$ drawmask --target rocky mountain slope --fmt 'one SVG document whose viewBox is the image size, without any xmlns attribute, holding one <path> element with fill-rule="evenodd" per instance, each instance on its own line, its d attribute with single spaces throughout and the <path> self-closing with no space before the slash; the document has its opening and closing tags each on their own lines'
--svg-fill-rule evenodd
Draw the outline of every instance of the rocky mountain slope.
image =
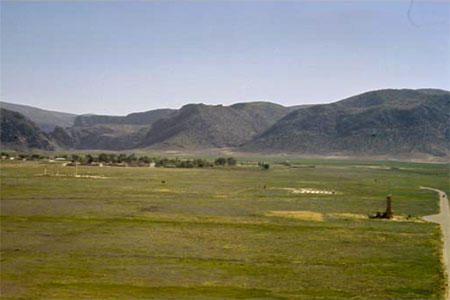
<svg viewBox="0 0 450 300">
<path fill-rule="evenodd" d="M 82 126 L 75 126 L 68 128 L 57 127 L 50 135 L 57 144 L 63 148 L 70 149 L 82 149 L 105 150 L 124 150 L 137 148 L 144 138 L 149 129 L 149 126 L 141 125 L 127 125 L 107 124 L 103 125 Z"/>
<path fill-rule="evenodd" d="M 35 149 L 50 150 L 56 149 L 50 137 L 44 132 L 33 122 L 20 113 L 1 108 L 0 111 L 0 138 L 2 150 L 5 149 L 24 151 Z"/>
<path fill-rule="evenodd" d="M 74 122 L 74 126 L 66 128 L 58 127 L 51 133 L 52 138 L 63 148 L 72 149 L 87 149 L 110 150 L 123 150 L 136 148 L 141 144 L 150 128 L 152 123 L 169 116 L 177 110 L 170 109 L 159 109 L 150 111 L 130 114 L 126 116 L 88 115 L 83 115 L 77 116 Z"/>
<path fill-rule="evenodd" d="M 177 110 L 171 109 L 155 109 L 157 110 L 145 111 L 147 112 L 132 113 L 125 116 L 119 116 L 97 115 L 81 115 L 77 117 L 74 122 L 74 126 L 87 126 L 103 124 L 113 124 L 120 125 L 118 124 L 135 125 L 149 125 L 162 118 L 166 118 Z"/>
<path fill-rule="evenodd" d="M 2 144 L 18 149 L 29 149 L 34 148 L 50 150 L 56 146 L 66 149 L 118 150 L 141 149 L 182 150 L 187 151 L 220 148 L 231 148 L 239 151 L 277 153 L 368 156 L 375 155 L 409 156 L 417 154 L 441 157 L 449 157 L 450 129 L 450 92 L 441 90 L 429 89 L 412 90 L 408 89 L 398 90 L 391 89 L 368 92 L 330 104 L 309 106 L 287 107 L 267 102 L 239 103 L 231 106 L 196 104 L 188 104 L 177 110 L 165 109 L 132 114 L 123 117 L 113 116 L 84 115 L 73 118 L 74 126 L 58 126 L 48 135 L 23 115 L 6 110 L 2 111 Z"/>
<path fill-rule="evenodd" d="M 154 123 L 141 144 L 140 147 L 165 148 L 184 148 L 188 149 L 209 148 L 236 147 L 250 140 L 267 129 L 291 110 L 291 108 L 268 102 L 254 102 L 250 103 L 241 103 L 230 106 L 195 104 L 191 104 L 184 106 L 175 114 L 168 118 L 162 119 Z"/>
<path fill-rule="evenodd" d="M 56 126 L 64 127 L 68 127 L 72 126 L 77 115 L 68 113 L 58 112 L 46 110 L 29 106 L 10 103 L 2 101 L 0 103 L 0 107 L 8 110 L 17 112 L 23 114 L 27 118 L 35 123 L 44 131 L 48 133 L 52 131 Z"/>
<path fill-rule="evenodd" d="M 243 147 L 246 151 L 267 152 L 282 152 L 324 154 L 408 154 L 421 153 L 439 156 L 448 156 L 450 136 L 449 122 L 450 116 L 450 93 L 446 91 L 429 89 L 415 90 L 406 90 L 384 90 L 369 92 L 340 101 L 332 104 L 320 105 L 294 111 L 287 115 L 265 132 Z"/>
</svg>

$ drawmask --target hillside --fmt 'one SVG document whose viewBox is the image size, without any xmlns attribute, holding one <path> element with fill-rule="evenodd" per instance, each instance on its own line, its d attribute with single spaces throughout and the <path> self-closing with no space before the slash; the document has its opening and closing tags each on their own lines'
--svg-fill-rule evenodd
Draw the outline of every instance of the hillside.
<svg viewBox="0 0 450 300">
<path fill-rule="evenodd" d="M 440 156 L 448 156 L 448 145 L 450 138 L 449 126 L 450 93 L 446 91 L 429 89 L 417 90 L 408 90 L 383 90 L 370 92 L 355 96 L 335 103 L 315 106 L 294 111 L 287 115 L 261 135 L 245 145 L 242 149 L 247 151 L 266 152 L 286 152 L 320 154 L 363 154 L 367 155 L 378 154 L 406 155 L 418 153 Z"/>
<path fill-rule="evenodd" d="M 2 101 L 0 103 L 0 107 L 8 110 L 13 111 L 20 113 L 30 120 L 37 124 L 42 130 L 48 133 L 52 131 L 56 126 L 64 127 L 68 127 L 72 126 L 77 115 L 73 114 L 53 111 L 45 110 L 38 108 L 29 106 L 10 103 Z"/>
<path fill-rule="evenodd" d="M 77 117 L 74 122 L 74 126 L 87 126 L 103 124 L 113 124 L 120 125 L 118 124 L 135 125 L 149 125 L 162 118 L 165 118 L 177 110 L 171 109 L 158 109 L 149 111 L 129 114 L 126 116 L 119 116 L 97 115 L 81 115 Z"/>
<path fill-rule="evenodd" d="M 68 128 L 57 127 L 50 135 L 61 147 L 68 149 L 119 150 L 123 150 L 136 148 L 141 143 L 149 129 L 149 126 L 141 125 L 113 124 L 82 126 L 76 126 Z"/>
<path fill-rule="evenodd" d="M 169 118 L 162 119 L 154 123 L 140 146 L 144 147 L 163 148 L 211 148 L 234 147 L 238 146 L 248 141 L 268 128 L 292 109 L 277 104 L 266 102 L 253 102 L 251 103 L 241 103 L 230 106 L 197 104 L 190 104 L 183 107 Z"/>
<path fill-rule="evenodd" d="M 152 123 L 160 119 L 170 116 L 176 110 L 168 109 L 158 109 L 145 112 L 133 113 L 126 116 L 90 115 L 83 115 L 77 116 L 74 122 L 74 126 L 65 128 L 57 127 L 51 134 L 52 138 L 62 147 L 69 149 L 85 149 L 108 150 L 123 150 L 136 148 L 140 145 L 150 128 Z"/>
<path fill-rule="evenodd" d="M 40 129 L 36 124 L 28 119 L 23 115 L 19 113 L 2 108 L 0 110 L 0 140 L 2 149 L 18 150 L 23 151 L 34 149 L 51 150 L 55 149 L 53 143 L 47 134 Z"/>
<path fill-rule="evenodd" d="M 54 149 L 55 145 L 65 149 L 102 150 L 167 149 L 198 150 L 220 148 L 232 148 L 239 151 L 266 153 L 285 153 L 300 154 L 366 156 L 381 155 L 404 157 L 418 155 L 426 155 L 438 157 L 448 157 L 449 153 L 450 130 L 449 125 L 450 103 L 448 91 L 429 89 L 412 90 L 408 89 L 398 90 L 389 89 L 364 93 L 334 103 L 322 105 L 287 107 L 267 102 L 240 103 L 229 106 L 197 104 L 188 104 L 178 110 L 162 109 L 120 116 L 84 115 L 78 116 L 67 114 L 73 117 L 73 126 L 56 126 L 54 117 L 45 124 L 55 126 L 53 132 L 47 134 L 24 115 L 7 110 L 2 113 L 2 146 L 17 149 Z M 35 108 L 29 108 L 31 112 L 52 113 Z M 69 119 L 63 116 L 64 124 L 68 124 Z M 38 114 L 32 113 L 36 119 Z"/>
</svg>

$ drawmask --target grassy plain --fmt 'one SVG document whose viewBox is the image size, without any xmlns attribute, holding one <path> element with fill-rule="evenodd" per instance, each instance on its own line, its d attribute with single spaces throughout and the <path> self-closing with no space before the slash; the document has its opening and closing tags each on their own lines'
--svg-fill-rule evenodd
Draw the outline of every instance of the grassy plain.
<svg viewBox="0 0 450 300">
<path fill-rule="evenodd" d="M 448 165 L 389 162 L 359 162 L 324 160 L 296 161 L 294 168 L 275 164 L 276 160 L 272 160 L 272 168 L 265 171 L 253 166 L 221 167 L 202 169 L 177 169 L 90 167 L 78 167 L 78 174 L 103 175 L 104 179 L 46 176 L 38 176 L 46 168 L 48 174 L 74 174 L 75 168 L 31 162 L 1 162 L 1 231 L 0 290 L 2 298 L 192 298 L 296 299 L 309 298 L 421 298 L 443 298 L 445 280 L 440 260 L 440 231 L 437 225 L 421 221 L 420 216 L 438 213 L 437 196 L 433 192 L 419 189 L 419 185 L 434 187 L 449 192 Z M 411 220 L 394 221 L 365 219 L 366 214 L 384 210 L 386 194 L 392 194 L 395 214 L 405 217 L 411 215 Z M 288 189 L 309 188 L 321 190 L 334 190 L 336 194 L 305 194 L 293 193 Z"/>
</svg>

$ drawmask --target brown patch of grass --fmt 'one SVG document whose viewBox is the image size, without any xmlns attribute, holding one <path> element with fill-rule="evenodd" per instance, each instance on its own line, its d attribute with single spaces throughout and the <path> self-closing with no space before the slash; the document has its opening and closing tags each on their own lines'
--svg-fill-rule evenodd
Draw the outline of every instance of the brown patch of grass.
<svg viewBox="0 0 450 300">
<path fill-rule="evenodd" d="M 270 211 L 263 213 L 264 216 L 275 217 L 285 217 L 298 219 L 312 221 L 323 221 L 323 214 L 321 213 L 309 211 Z"/>
<path fill-rule="evenodd" d="M 327 214 L 327 216 L 335 218 L 344 219 L 368 219 L 368 216 L 363 214 L 344 213 L 329 213 L 331 214 Z"/>
</svg>

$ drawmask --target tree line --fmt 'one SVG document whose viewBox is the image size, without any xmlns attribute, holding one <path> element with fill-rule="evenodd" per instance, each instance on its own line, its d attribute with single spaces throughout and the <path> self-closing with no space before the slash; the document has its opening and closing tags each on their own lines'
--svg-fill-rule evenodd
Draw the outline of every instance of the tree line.
<svg viewBox="0 0 450 300">
<path fill-rule="evenodd" d="M 63 154 L 55 156 L 50 156 L 39 154 L 22 154 L 14 155 L 2 151 L 1 156 L 5 158 L 14 157 L 24 160 L 60 159 L 64 159 L 73 163 L 86 164 L 100 163 L 107 164 L 125 164 L 133 166 L 149 165 L 152 164 L 156 167 L 190 168 L 199 168 L 219 166 L 234 166 L 237 164 L 237 160 L 232 157 L 220 157 L 212 161 L 204 159 L 187 159 L 173 158 L 141 156 L 135 154 L 113 153 L 87 154 Z"/>
</svg>

